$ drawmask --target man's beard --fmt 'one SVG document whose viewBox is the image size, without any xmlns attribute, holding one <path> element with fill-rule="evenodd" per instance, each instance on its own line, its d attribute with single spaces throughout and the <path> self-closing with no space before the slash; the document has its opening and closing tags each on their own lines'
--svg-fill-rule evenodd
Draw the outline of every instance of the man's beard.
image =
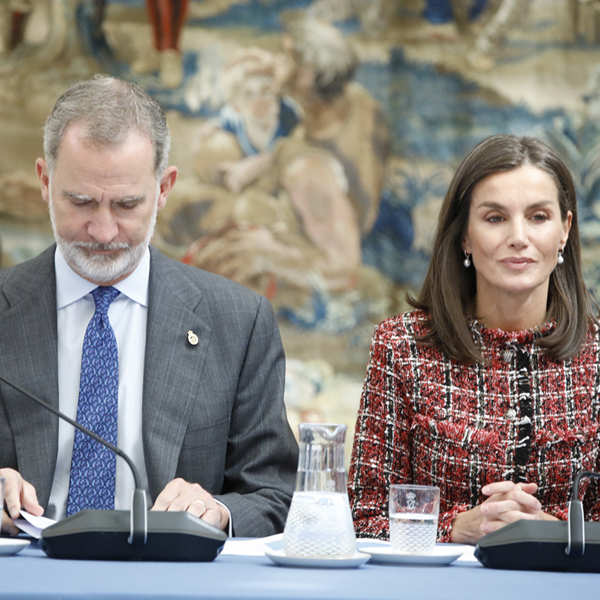
<svg viewBox="0 0 600 600">
<path fill-rule="evenodd" d="M 144 240 L 137 245 L 133 246 L 125 242 L 114 242 L 106 244 L 91 242 L 69 241 L 60 236 L 56 227 L 53 203 L 50 196 L 49 207 L 50 219 L 55 240 L 69 266 L 76 272 L 87 280 L 100 284 L 111 282 L 123 278 L 133 272 L 141 260 L 145 251 L 149 244 L 154 232 L 158 210 L 156 201 L 150 223 Z M 99 254 L 93 254 L 94 251 L 119 251 L 116 256 Z"/>
</svg>

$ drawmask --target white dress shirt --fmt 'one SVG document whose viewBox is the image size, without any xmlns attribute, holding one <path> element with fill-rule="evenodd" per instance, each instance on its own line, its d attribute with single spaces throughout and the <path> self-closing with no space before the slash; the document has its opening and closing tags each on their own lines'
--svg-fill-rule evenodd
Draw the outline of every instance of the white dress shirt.
<svg viewBox="0 0 600 600">
<path fill-rule="evenodd" d="M 119 366 L 118 407 L 118 437 L 117 446 L 131 458 L 138 469 L 142 480 L 141 485 L 147 490 L 147 475 L 144 457 L 142 435 L 142 406 L 150 260 L 148 248 L 137 268 L 125 279 L 113 286 L 121 292 L 109 307 L 108 316 L 117 341 Z M 55 259 L 57 299 L 58 367 L 59 410 L 76 420 L 83 339 L 87 326 L 95 310 L 95 304 L 90 292 L 98 286 L 81 277 L 68 266 L 60 250 L 56 248 Z M 57 520 L 65 517 L 74 435 L 74 427 L 61 420 L 59 424 L 56 468 L 46 515 Z M 123 459 L 116 457 L 115 509 L 130 509 L 132 493 L 135 487 L 132 473 Z"/>
</svg>

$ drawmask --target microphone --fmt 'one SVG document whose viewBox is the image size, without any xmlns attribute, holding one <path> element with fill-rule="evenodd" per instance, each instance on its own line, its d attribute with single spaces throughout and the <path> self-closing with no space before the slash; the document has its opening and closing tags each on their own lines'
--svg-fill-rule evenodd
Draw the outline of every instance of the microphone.
<svg viewBox="0 0 600 600">
<path fill-rule="evenodd" d="M 184 511 L 168 512 L 147 510 L 146 490 L 141 486 L 141 479 L 138 471 L 130 457 L 120 449 L 53 407 L 49 403 L 0 375 L 0 381 L 7 385 L 109 449 L 124 460 L 132 471 L 135 484 L 130 511 L 118 510 L 84 510 L 52 525 L 43 530 L 41 541 L 42 548 L 48 556 L 55 558 L 102 560 L 201 561 L 206 562 L 214 560 L 221 551 L 228 536 L 225 532 Z"/>
</svg>

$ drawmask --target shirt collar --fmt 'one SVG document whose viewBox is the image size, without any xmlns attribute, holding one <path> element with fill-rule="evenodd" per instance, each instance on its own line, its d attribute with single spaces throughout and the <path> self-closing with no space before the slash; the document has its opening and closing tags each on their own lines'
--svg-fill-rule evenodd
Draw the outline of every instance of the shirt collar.
<svg viewBox="0 0 600 600">
<path fill-rule="evenodd" d="M 97 285 L 85 279 L 75 272 L 67 263 L 58 245 L 55 254 L 55 261 L 57 309 L 61 309 L 77 301 L 95 289 Z M 148 290 L 150 263 L 150 249 L 146 248 L 141 260 L 133 272 L 124 279 L 113 286 L 126 296 L 135 302 L 145 307 L 148 305 Z"/>
<path fill-rule="evenodd" d="M 480 340 L 486 340 L 487 343 L 506 343 L 515 342 L 519 344 L 528 344 L 539 338 L 547 335 L 553 331 L 556 326 L 556 322 L 551 320 L 547 321 L 536 327 L 528 329 L 507 331 L 497 328 L 491 329 L 485 327 L 481 321 L 474 319 L 469 322 L 469 326 L 474 336 Z"/>
</svg>

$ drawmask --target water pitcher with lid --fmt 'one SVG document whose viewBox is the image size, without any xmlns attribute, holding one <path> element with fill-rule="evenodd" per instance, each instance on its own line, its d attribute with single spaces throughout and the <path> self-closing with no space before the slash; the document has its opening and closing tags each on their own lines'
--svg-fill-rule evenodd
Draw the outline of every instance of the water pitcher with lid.
<svg viewBox="0 0 600 600">
<path fill-rule="evenodd" d="M 287 556 L 322 558 L 340 558 L 352 556 L 356 550 L 356 541 L 346 487 L 346 475 L 344 459 L 344 445 L 346 425 L 337 424 L 302 423 L 299 426 L 299 458 L 296 485 L 284 531 L 284 549 Z"/>
</svg>

